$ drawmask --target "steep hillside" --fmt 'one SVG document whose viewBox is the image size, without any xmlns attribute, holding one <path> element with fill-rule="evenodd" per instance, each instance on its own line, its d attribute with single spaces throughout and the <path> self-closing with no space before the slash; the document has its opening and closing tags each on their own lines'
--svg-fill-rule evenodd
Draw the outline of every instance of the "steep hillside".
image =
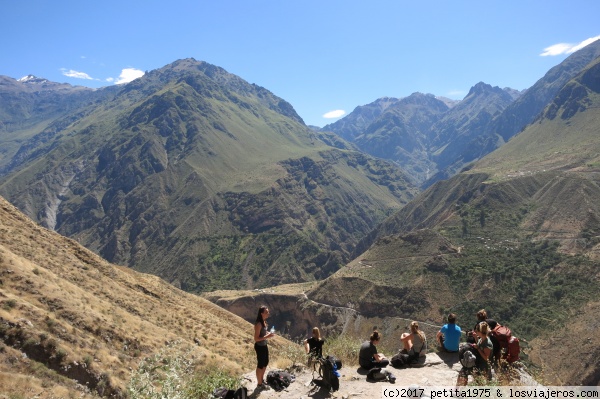
<svg viewBox="0 0 600 399">
<path fill-rule="evenodd" d="M 386 110 L 391 106 L 395 105 L 400 100 L 396 98 L 383 97 L 369 104 L 361 106 L 357 106 L 352 112 L 345 117 L 331 124 L 324 126 L 321 130 L 325 132 L 332 132 L 350 142 L 354 141 L 356 137 L 362 134 L 364 130 Z"/>
<path fill-rule="evenodd" d="M 381 158 L 393 160 L 409 173 L 415 183 L 419 183 L 425 179 L 430 169 L 436 167 L 429 161 L 428 150 L 431 140 L 431 126 L 436 123 L 449 108 L 443 101 L 437 99 L 432 95 L 426 95 L 419 93 L 415 93 L 388 107 L 383 113 L 366 127 L 361 134 L 353 140 L 362 151 Z"/>
<path fill-rule="evenodd" d="M 600 41 L 596 41 L 573 54 L 552 69 L 534 85 L 523 92 L 508 88 L 501 89 L 481 82 L 472 87 L 468 95 L 457 104 L 448 103 L 445 111 L 426 106 L 412 110 L 413 115 L 407 118 L 405 113 L 398 115 L 391 111 L 401 109 L 404 99 L 391 102 L 385 97 L 363 107 L 357 107 L 353 112 L 333 124 L 325 126 L 322 130 L 329 130 L 343 137 L 363 151 L 373 155 L 392 160 L 402 166 L 423 189 L 436 182 L 452 176 L 501 146 L 535 120 L 566 83 L 580 73 L 586 66 L 600 55 Z M 432 118 L 433 111 L 437 117 Z"/>
<path fill-rule="evenodd" d="M 434 182 L 448 178 L 456 174 L 466 165 L 493 151 L 503 143 L 499 137 L 485 136 L 481 134 L 495 118 L 502 114 L 505 109 L 513 102 L 515 97 L 510 90 L 502 89 L 480 82 L 472 88 L 465 98 L 455 107 L 450 110 L 431 128 L 434 135 L 430 145 L 431 156 L 436 173 L 424 184 L 425 188 Z"/>
<path fill-rule="evenodd" d="M 539 119 L 511 141 L 476 164 L 473 168 L 446 181 L 436 183 L 387 220 L 357 247 L 357 259 L 306 293 L 309 298 L 336 306 L 347 306 L 359 309 L 366 316 L 376 314 L 436 321 L 448 311 L 455 311 L 468 327 L 474 321 L 472 315 L 480 308 L 487 308 L 497 320 L 510 326 L 521 340 L 526 358 L 542 368 L 543 379 L 548 383 L 597 385 L 600 381 L 600 365 L 598 361 L 600 342 L 583 320 L 597 307 L 597 299 L 600 294 L 600 170 L 598 160 L 600 144 L 597 134 L 600 123 L 600 92 L 599 82 L 600 60 L 595 60 L 560 90 Z M 577 370 L 560 364 L 560 353 L 575 354 L 586 366 Z M 561 341 L 558 351 L 556 331 L 564 331 L 586 338 L 572 342 Z"/>
<path fill-rule="evenodd" d="M 353 151 L 333 148 L 318 140 L 289 104 L 260 86 L 252 85 L 214 65 L 187 58 L 150 73 L 122 87 L 109 101 L 100 101 L 86 108 L 84 113 L 68 114 L 26 141 L 10 163 L 11 169 L 0 179 L 0 192 L 27 215 L 49 228 L 77 240 L 111 262 L 156 274 L 189 291 L 204 291 L 219 288 L 245 288 L 319 279 L 331 274 L 347 261 L 354 245 L 384 218 L 410 200 L 417 191 L 395 165 Z"/>
<path fill-rule="evenodd" d="M 80 110 L 97 100 L 108 98 L 114 92 L 113 88 L 98 90 L 52 82 L 30 75 L 24 78 L 17 80 L 4 76 L 0 76 L 0 175 L 11 169 L 10 162 L 15 162 L 18 157 L 16 154 L 19 149 L 23 152 L 22 144 L 41 131 L 46 129 L 50 131 L 60 127 L 52 126 L 53 122 L 67 114 Z"/>
<path fill-rule="evenodd" d="M 109 264 L 74 241 L 37 226 L 0 197 L 0 394 L 9 397 L 92 397 L 92 393 L 114 397 L 125 397 L 125 388 L 132 370 L 136 369 L 141 360 L 179 341 L 179 347 L 189 349 L 188 360 L 194 360 L 200 368 L 223 366 L 235 373 L 247 372 L 253 368 L 251 324 L 203 299 L 180 291 L 158 278 Z M 273 342 L 274 347 L 286 345 L 282 339 Z"/>
<path fill-rule="evenodd" d="M 551 69 L 539 80 L 511 105 L 507 108 L 505 113 L 497 118 L 490 127 L 488 134 L 495 135 L 499 135 L 506 141 L 521 131 L 526 126 L 535 120 L 538 116 L 568 81 L 572 79 L 576 76 L 591 62 L 600 56 L 600 39 L 590 44 L 571 55 L 561 63 Z"/>
</svg>

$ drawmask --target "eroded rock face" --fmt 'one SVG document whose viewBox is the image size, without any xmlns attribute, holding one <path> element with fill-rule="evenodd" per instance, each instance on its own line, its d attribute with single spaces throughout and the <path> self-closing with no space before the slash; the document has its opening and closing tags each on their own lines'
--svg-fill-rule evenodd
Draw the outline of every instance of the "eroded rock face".
<svg viewBox="0 0 600 399">
<path fill-rule="evenodd" d="M 206 294 L 205 298 L 250 322 L 254 322 L 259 307 L 265 305 L 271 310 L 269 325 L 274 325 L 279 333 L 287 336 L 293 340 L 303 339 L 311 336 L 312 327 L 319 327 L 324 336 L 343 334 L 366 340 L 374 329 L 379 330 L 384 336 L 390 346 L 400 342 L 400 335 L 405 331 L 412 320 L 398 317 L 382 317 L 376 314 L 361 314 L 358 310 L 347 307 L 335 306 L 317 302 L 310 299 L 303 293 L 297 294 L 278 294 L 265 290 L 261 292 L 246 292 L 234 297 L 223 297 L 223 291 Z M 421 322 L 421 328 L 432 341 L 441 325 Z"/>
</svg>

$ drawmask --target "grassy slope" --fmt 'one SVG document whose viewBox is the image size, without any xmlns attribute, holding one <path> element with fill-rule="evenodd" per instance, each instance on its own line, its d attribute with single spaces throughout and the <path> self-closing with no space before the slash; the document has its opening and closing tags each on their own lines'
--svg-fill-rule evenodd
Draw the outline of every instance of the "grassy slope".
<svg viewBox="0 0 600 399">
<path fill-rule="evenodd" d="M 135 369 L 140 360 L 164 347 L 166 342 L 180 340 L 189 345 L 200 366 L 213 367 L 221 365 L 236 373 L 253 369 L 251 324 L 198 297 L 179 291 L 158 278 L 111 265 L 71 240 L 37 226 L 4 200 L 0 199 L 0 338 L 0 393 L 64 397 L 77 392 L 74 382 L 54 371 L 67 366 L 74 370 L 77 364 L 88 364 L 89 373 L 80 373 L 79 377 L 89 374 L 98 379 L 104 374 L 104 385 L 122 390 L 130 377 L 130 368 Z M 282 339 L 274 342 L 275 348 L 285 345 Z M 200 346 L 193 343 L 194 338 L 200 339 Z"/>
<path fill-rule="evenodd" d="M 502 323 L 508 324 L 522 340 L 525 357 L 531 352 L 538 365 L 551 368 L 559 365 L 552 342 L 557 344 L 552 332 L 578 325 L 577 335 L 582 334 L 589 338 L 569 348 L 585 360 L 587 366 L 579 373 L 562 366 L 560 371 L 546 374 L 548 382 L 597 384 L 595 359 L 598 340 L 582 324 L 584 315 L 589 314 L 600 292 L 598 265 L 600 251 L 598 157 L 600 150 L 596 127 L 600 125 L 600 95 L 577 80 L 571 82 L 566 95 L 562 91 L 541 119 L 501 148 L 478 163 L 469 171 L 447 181 L 437 183 L 385 222 L 379 230 L 378 238 L 362 255 L 308 293 L 310 298 L 341 306 L 351 303 L 366 314 L 384 314 L 414 318 L 423 321 L 439 321 L 448 310 L 458 313 L 460 325 L 470 327 L 476 310 L 487 308 Z"/>
</svg>

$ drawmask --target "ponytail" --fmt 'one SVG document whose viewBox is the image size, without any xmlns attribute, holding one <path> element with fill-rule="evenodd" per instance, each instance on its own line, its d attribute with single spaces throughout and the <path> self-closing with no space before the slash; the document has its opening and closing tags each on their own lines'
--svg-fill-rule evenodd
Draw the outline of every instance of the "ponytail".
<svg viewBox="0 0 600 399">
<path fill-rule="evenodd" d="M 425 342 L 425 336 L 423 332 L 419 329 L 419 326 L 417 321 L 413 321 L 410 325 L 411 332 L 414 334 L 417 334 L 420 338 L 422 342 Z"/>
<path fill-rule="evenodd" d="M 370 339 L 371 342 L 378 341 L 381 339 L 381 334 L 376 330 L 371 334 Z"/>
</svg>

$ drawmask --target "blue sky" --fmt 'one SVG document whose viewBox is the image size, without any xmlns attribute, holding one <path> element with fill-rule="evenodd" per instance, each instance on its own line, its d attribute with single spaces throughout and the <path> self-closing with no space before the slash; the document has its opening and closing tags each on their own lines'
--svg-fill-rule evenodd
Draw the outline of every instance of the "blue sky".
<svg viewBox="0 0 600 399">
<path fill-rule="evenodd" d="M 307 124 L 323 126 L 350 112 L 357 106 L 367 104 L 383 96 L 403 97 L 417 91 L 461 100 L 477 82 L 522 90 L 531 86 L 551 68 L 564 60 L 575 47 L 588 39 L 600 37 L 600 0 L 545 1 L 523 0 L 484 1 L 324 0 L 236 0 L 104 1 L 72 0 L 0 0 L 0 74 L 17 79 L 29 74 L 55 81 L 92 87 L 99 87 L 127 81 L 179 59 L 191 57 L 220 66 L 248 81 L 262 86 L 291 103 Z"/>
</svg>

